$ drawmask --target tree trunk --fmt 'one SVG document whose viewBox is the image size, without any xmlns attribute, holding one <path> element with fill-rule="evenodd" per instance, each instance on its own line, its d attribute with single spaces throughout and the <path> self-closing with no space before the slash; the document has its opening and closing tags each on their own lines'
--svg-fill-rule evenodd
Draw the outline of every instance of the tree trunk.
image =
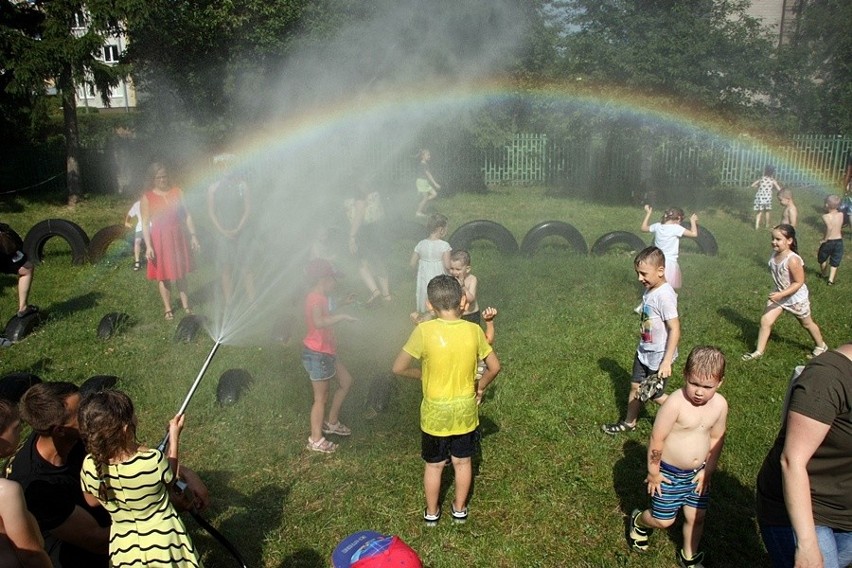
<svg viewBox="0 0 852 568">
<path fill-rule="evenodd" d="M 68 206 L 73 208 L 82 196 L 81 172 L 79 156 L 80 150 L 75 91 L 70 65 L 63 70 L 60 77 L 59 84 L 62 100 L 66 149 L 66 178 L 68 193 Z"/>
</svg>

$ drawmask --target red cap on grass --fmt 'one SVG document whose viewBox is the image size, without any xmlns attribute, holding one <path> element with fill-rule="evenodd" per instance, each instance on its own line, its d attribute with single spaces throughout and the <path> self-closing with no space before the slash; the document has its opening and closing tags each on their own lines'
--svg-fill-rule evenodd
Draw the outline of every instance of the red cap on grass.
<svg viewBox="0 0 852 568">
<path fill-rule="evenodd" d="M 373 531 L 361 531 L 352 534 L 343 539 L 332 553 L 332 565 L 336 568 L 422 568 L 422 564 L 416 552 L 397 536 L 386 535 Z"/>
</svg>

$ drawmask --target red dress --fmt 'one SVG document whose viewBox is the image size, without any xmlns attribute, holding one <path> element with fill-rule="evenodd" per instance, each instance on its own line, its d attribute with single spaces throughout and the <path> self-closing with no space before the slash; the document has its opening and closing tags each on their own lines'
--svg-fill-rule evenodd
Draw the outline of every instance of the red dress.
<svg viewBox="0 0 852 568">
<path fill-rule="evenodd" d="M 169 281 L 182 280 L 192 270 L 190 251 L 184 230 L 186 214 L 182 204 L 180 190 L 176 187 L 172 187 L 165 195 L 160 195 L 152 190 L 145 193 L 148 205 L 151 241 L 154 253 L 154 260 L 147 263 L 147 276 L 148 280 Z"/>
</svg>

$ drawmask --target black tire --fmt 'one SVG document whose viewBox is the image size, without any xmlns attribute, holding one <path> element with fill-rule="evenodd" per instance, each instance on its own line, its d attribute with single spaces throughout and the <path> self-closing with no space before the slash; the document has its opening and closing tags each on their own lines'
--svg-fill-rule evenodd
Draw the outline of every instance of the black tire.
<svg viewBox="0 0 852 568">
<path fill-rule="evenodd" d="M 12 316 L 6 325 L 4 334 L 6 338 L 14 343 L 19 342 L 29 335 L 43 322 L 44 316 L 42 312 L 38 311 L 33 313 L 28 314 L 24 317 Z"/>
<path fill-rule="evenodd" d="M 500 224 L 489 220 L 475 220 L 461 225 L 450 237 L 449 242 L 453 250 L 468 249 L 475 240 L 486 240 L 495 244 L 501 253 L 507 255 L 516 254 L 519 249 L 517 241 L 510 231 Z"/>
<path fill-rule="evenodd" d="M 14 372 L 6 375 L 0 378 L 0 398 L 15 404 L 19 403 L 25 392 L 32 386 L 42 382 L 41 378 L 31 373 L 23 372 Z"/>
<path fill-rule="evenodd" d="M 254 380 L 251 374 L 245 369 L 234 368 L 225 371 L 220 377 L 217 387 L 217 402 L 221 405 L 231 405 L 236 403 L 245 391 L 249 389 Z"/>
<path fill-rule="evenodd" d="M 174 342 L 180 342 L 189 343 L 193 341 L 198 333 L 204 326 L 205 321 L 203 317 L 195 315 L 186 315 L 179 323 L 174 336 Z"/>
<path fill-rule="evenodd" d="M 578 254 L 588 255 L 588 247 L 586 242 L 582 235 L 576 228 L 569 224 L 561 221 L 546 221 L 536 225 L 527 232 L 522 241 L 520 248 L 521 253 L 527 256 L 532 256 L 536 251 L 542 240 L 548 237 L 557 236 L 564 238 Z"/>
<path fill-rule="evenodd" d="M 637 252 L 648 246 L 641 238 L 633 233 L 625 231 L 614 231 L 605 234 L 595 241 L 591 250 L 592 254 L 598 256 L 605 254 L 614 246 L 619 245 L 626 245 L 633 252 Z"/>
<path fill-rule="evenodd" d="M 107 314 L 100 320 L 97 331 L 98 338 L 104 340 L 108 339 L 118 332 L 129 323 L 129 314 L 117 312 L 112 312 Z"/>
<path fill-rule="evenodd" d="M 44 246 L 49 239 L 55 237 L 61 237 L 71 246 L 72 265 L 81 265 L 86 262 L 88 254 L 89 238 L 83 229 L 78 225 L 70 221 L 62 219 L 48 219 L 38 223 L 31 228 L 24 239 L 24 251 L 32 262 L 37 264 L 42 261 Z"/>
<path fill-rule="evenodd" d="M 95 375 L 86 380 L 80 385 L 79 390 L 81 397 L 107 390 L 112 389 L 118 381 L 118 377 L 113 375 Z"/>
<path fill-rule="evenodd" d="M 89 261 L 93 264 L 100 262 L 106 254 L 109 247 L 115 242 L 121 240 L 125 240 L 131 230 L 124 226 L 116 224 L 105 227 L 94 234 L 89 243 L 88 248 L 88 255 Z"/>
<path fill-rule="evenodd" d="M 692 239 L 697 245 L 701 253 L 710 256 L 716 256 L 718 253 L 718 246 L 715 238 L 711 232 L 701 225 L 698 225 L 698 236 Z M 688 229 L 691 226 L 685 222 L 681 225 Z"/>
</svg>

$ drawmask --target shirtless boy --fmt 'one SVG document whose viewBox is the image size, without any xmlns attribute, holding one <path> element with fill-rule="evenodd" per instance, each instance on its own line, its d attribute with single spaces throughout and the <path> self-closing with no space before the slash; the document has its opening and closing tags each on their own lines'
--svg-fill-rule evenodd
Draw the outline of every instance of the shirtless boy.
<svg viewBox="0 0 852 568">
<path fill-rule="evenodd" d="M 824 205 L 826 213 L 821 216 L 825 226 L 824 238 L 820 242 L 817 258 L 821 268 L 821 276 L 827 277 L 828 285 L 834 285 L 836 273 L 843 256 L 844 250 L 842 235 L 843 213 L 838 210 L 841 200 L 838 195 L 830 195 L 825 198 Z"/>
<path fill-rule="evenodd" d="M 709 499 L 710 481 L 723 447 L 728 407 L 725 398 L 715 393 L 724 380 L 725 358 L 718 348 L 706 346 L 694 347 L 689 355 L 684 369 L 685 385 L 670 395 L 658 412 L 654 424 L 648 450 L 647 492 L 651 497 L 651 508 L 641 511 L 637 509 L 632 512 L 629 522 L 629 541 L 633 550 L 644 551 L 648 546 L 648 538 L 654 528 L 665 529 L 672 525 L 680 508 L 684 513 L 683 536 L 683 548 L 678 551 L 677 558 L 682 568 L 703 568 L 703 552 L 697 552 L 703 532 L 705 514 Z"/>
</svg>

